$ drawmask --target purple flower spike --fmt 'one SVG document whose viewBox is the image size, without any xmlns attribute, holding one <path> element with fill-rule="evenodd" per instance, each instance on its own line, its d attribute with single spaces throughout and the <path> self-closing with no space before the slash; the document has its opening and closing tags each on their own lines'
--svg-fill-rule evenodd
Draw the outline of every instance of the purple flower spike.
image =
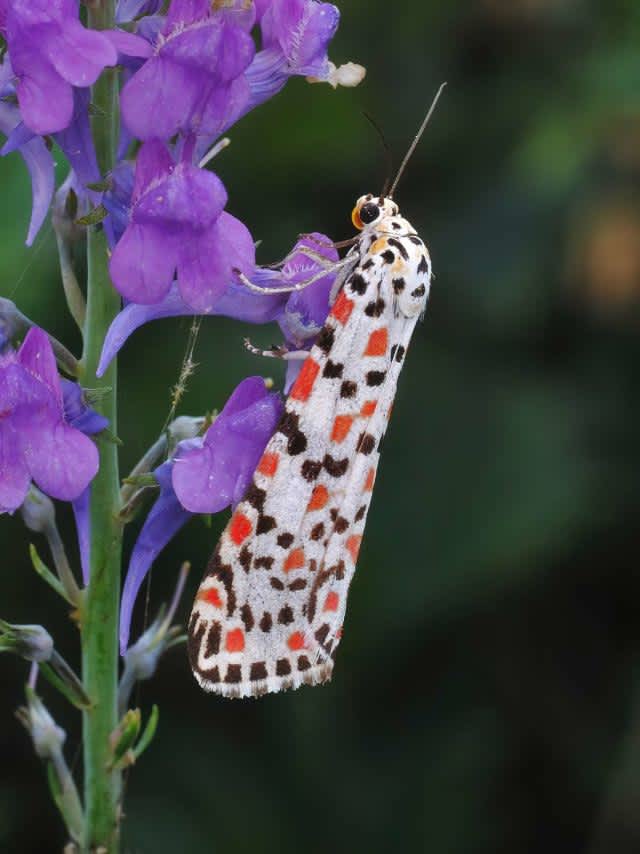
<svg viewBox="0 0 640 854">
<path fill-rule="evenodd" d="M 235 506 L 243 497 L 259 459 L 282 414 L 282 401 L 278 395 L 269 393 L 261 377 L 252 377 L 245 380 L 236 388 L 223 409 L 205 435 L 202 447 L 181 450 L 176 456 L 172 474 L 173 487 L 180 502 L 187 510 L 196 513 L 215 513 L 230 505 Z"/>
<path fill-rule="evenodd" d="M 130 222 L 114 250 L 110 262 L 111 279 L 121 294 L 130 301 L 147 305 L 160 302 L 168 293 L 176 271 L 179 291 L 183 300 L 197 313 L 211 313 L 231 278 L 235 267 L 250 276 L 255 263 L 254 242 L 248 230 L 238 219 L 223 211 L 227 198 L 226 190 L 217 175 L 182 161 L 176 165 L 164 145 L 156 139 L 142 145 L 137 159 Z"/>
<path fill-rule="evenodd" d="M 170 540 L 192 515 L 190 508 L 196 507 L 195 512 L 217 512 L 230 505 L 235 506 L 245 493 L 257 464 L 282 414 L 283 405 L 279 396 L 269 392 L 261 378 L 251 376 L 240 383 L 203 439 L 191 439 L 179 443 L 175 458 L 157 467 L 155 474 L 160 486 L 160 495 L 147 517 L 132 553 L 122 596 L 120 626 L 120 646 L 122 655 L 126 651 L 129 639 L 132 612 L 139 589 L 154 560 Z"/>
<path fill-rule="evenodd" d="M 52 497 L 69 501 L 77 498 L 93 478 L 98 470 L 98 452 L 92 441 L 66 421 L 64 414 L 63 394 L 51 345 L 42 329 L 35 327 L 30 330 L 17 354 L 10 352 L 0 358 L 0 512 L 12 512 L 23 502 L 32 478 L 41 489 Z"/>
<path fill-rule="evenodd" d="M 76 0 L 62 0 L 52 3 L 47 0 L 9 0 L 5 24 L 9 56 L 18 81 L 16 89 L 21 113 L 25 124 L 36 133 L 42 135 L 57 132 L 69 126 L 73 115 L 73 87 L 87 87 L 93 84 L 105 66 L 116 65 L 118 52 L 104 34 L 84 28 L 78 18 L 78 6 Z"/>
<path fill-rule="evenodd" d="M 209 0 L 173 0 L 166 21 L 155 46 L 155 53 L 126 84 L 120 97 L 124 123 L 133 135 L 144 140 L 156 137 L 165 140 L 177 133 L 201 135 L 211 138 L 230 125 L 244 110 L 249 98 L 249 89 L 243 74 L 253 59 L 255 48 L 248 31 L 253 21 L 253 13 L 249 18 L 234 7 L 214 11 Z"/>
</svg>

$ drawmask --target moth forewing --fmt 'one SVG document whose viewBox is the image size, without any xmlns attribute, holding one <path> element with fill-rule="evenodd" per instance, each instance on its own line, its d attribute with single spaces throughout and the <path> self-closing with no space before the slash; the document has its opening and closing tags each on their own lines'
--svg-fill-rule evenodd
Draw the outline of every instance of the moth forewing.
<svg viewBox="0 0 640 854">
<path fill-rule="evenodd" d="M 398 377 L 414 327 L 427 301 L 432 268 L 425 245 L 391 200 L 366 196 L 359 198 L 352 219 L 362 233 L 350 254 L 354 262 L 344 266 L 330 313 L 289 394 L 282 419 L 257 468 L 249 492 L 235 510 L 219 542 L 196 597 L 189 625 L 189 653 L 195 676 L 203 688 L 230 697 L 252 696 L 329 680 L 342 631 L 348 589 L 355 570 L 375 478 L 380 446 L 392 407 Z"/>
</svg>

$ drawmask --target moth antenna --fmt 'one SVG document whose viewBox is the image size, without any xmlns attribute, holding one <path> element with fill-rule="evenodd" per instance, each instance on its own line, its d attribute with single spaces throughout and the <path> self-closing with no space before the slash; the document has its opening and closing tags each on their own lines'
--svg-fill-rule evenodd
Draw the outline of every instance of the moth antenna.
<svg viewBox="0 0 640 854">
<path fill-rule="evenodd" d="M 388 198 L 392 198 L 401 177 L 417 145 L 420 140 L 433 113 L 442 92 L 447 84 L 444 81 L 439 88 L 423 121 L 401 164 L 389 191 Z"/>
<path fill-rule="evenodd" d="M 380 198 L 384 197 L 389 186 L 393 169 L 393 156 L 385 136 L 380 126 L 370 114 L 365 111 L 363 115 L 372 126 L 378 135 L 382 143 L 385 152 L 386 166 L 386 175 Z"/>
</svg>

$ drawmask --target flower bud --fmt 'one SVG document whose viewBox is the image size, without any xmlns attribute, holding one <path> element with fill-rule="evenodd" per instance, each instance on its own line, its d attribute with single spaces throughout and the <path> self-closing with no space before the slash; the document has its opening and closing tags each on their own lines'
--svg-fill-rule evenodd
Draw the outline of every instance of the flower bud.
<svg viewBox="0 0 640 854">
<path fill-rule="evenodd" d="M 0 652 L 5 651 L 12 652 L 30 661 L 37 662 L 44 662 L 49 661 L 53 653 L 53 640 L 47 631 L 40 625 L 12 625 L 0 619 Z"/>
<path fill-rule="evenodd" d="M 55 526 L 55 510 L 53 502 L 47 496 L 32 485 L 20 509 L 23 520 L 28 529 L 36 533 L 47 533 L 51 530 L 51 526 Z"/>
<path fill-rule="evenodd" d="M 58 757 L 66 738 L 66 733 L 61 727 L 57 726 L 44 704 L 31 688 L 27 687 L 26 691 L 28 706 L 18 709 L 18 717 L 30 734 L 33 741 L 34 747 L 38 756 L 46 759 Z"/>
</svg>

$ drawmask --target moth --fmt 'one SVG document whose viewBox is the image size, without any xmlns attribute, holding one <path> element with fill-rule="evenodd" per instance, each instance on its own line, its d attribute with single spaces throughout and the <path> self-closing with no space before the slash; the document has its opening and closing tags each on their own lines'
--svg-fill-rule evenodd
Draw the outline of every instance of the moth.
<svg viewBox="0 0 640 854">
<path fill-rule="evenodd" d="M 435 106 L 440 89 L 387 195 L 362 195 L 352 211 L 352 222 L 360 234 L 340 265 L 333 289 L 331 310 L 287 398 L 284 414 L 258 465 L 247 493 L 235 510 L 215 550 L 197 594 L 189 622 L 189 656 L 194 675 L 203 689 L 228 697 L 248 697 L 329 681 L 343 628 L 349 586 L 355 571 L 376 475 L 381 443 L 391 414 L 398 379 L 415 326 L 426 306 L 433 271 L 428 249 L 413 227 L 401 214 L 392 197 L 397 181 Z"/>
</svg>

